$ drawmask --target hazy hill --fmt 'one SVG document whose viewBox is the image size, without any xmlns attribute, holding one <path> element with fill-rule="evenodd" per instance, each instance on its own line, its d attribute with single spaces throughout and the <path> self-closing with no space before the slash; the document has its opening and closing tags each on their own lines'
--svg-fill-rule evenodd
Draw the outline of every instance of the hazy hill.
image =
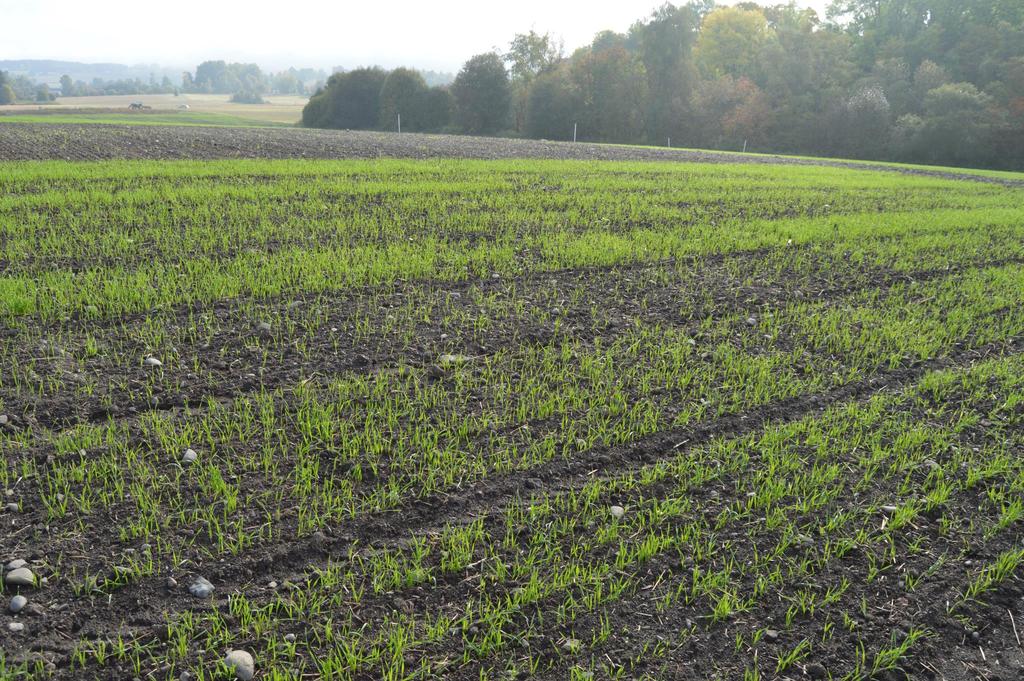
<svg viewBox="0 0 1024 681">
<path fill-rule="evenodd" d="M 75 81 L 89 82 L 97 78 L 107 81 L 138 79 L 144 81 L 149 81 L 151 77 L 157 81 L 166 76 L 176 83 L 180 83 L 183 68 L 175 68 L 152 64 L 127 65 L 112 63 L 86 63 L 70 61 L 29 59 L 27 60 L 0 60 L 0 71 L 6 71 L 13 75 L 23 75 L 35 81 L 57 85 L 62 75 L 68 75 Z"/>
</svg>

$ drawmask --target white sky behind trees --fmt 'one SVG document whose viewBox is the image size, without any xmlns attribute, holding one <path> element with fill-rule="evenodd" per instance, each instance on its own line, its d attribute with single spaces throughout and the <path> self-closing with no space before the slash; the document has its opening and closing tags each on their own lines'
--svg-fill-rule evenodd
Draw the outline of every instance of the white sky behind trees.
<svg viewBox="0 0 1024 681">
<path fill-rule="evenodd" d="M 249 0 L 0 0 L 0 22 L 4 27 L 0 59 L 56 59 L 85 62 L 107 62 L 189 68 L 206 59 L 257 62 L 262 68 L 356 66 L 378 64 L 386 67 L 405 66 L 455 72 L 469 56 L 497 48 L 504 49 L 515 33 L 534 30 L 563 38 L 567 53 L 586 43 L 601 29 L 622 31 L 660 5 L 662 0 L 515 0 L 498 3 L 468 0 L 308 0 L 296 2 Z M 814 7 L 823 16 L 829 0 L 797 0 L 797 5 Z M 769 0 L 759 4 L 774 4 L 785 0 Z"/>
</svg>

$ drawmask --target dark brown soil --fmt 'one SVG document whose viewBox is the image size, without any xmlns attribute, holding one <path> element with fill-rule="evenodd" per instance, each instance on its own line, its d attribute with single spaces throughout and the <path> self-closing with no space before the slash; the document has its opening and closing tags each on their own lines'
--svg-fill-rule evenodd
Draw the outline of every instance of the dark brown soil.
<svg viewBox="0 0 1024 681">
<path fill-rule="evenodd" d="M 722 320 L 737 346 L 757 354 L 787 351 L 793 338 L 761 339 L 747 318 L 773 314 L 798 300 L 832 310 L 850 307 L 859 294 L 874 293 L 880 303 L 906 283 L 951 280 L 979 268 L 1022 265 L 997 253 L 942 269 L 851 266 L 837 258 L 797 247 L 611 268 L 598 267 L 465 282 L 419 281 L 300 297 L 231 300 L 104 318 L 77 317 L 41 324 L 28 319 L 0 328 L 6 364 L 30 368 L 41 381 L 31 390 L 7 381 L 0 388 L 4 435 L 0 450 L 11 472 L 27 461 L 48 467 L 97 452 L 57 452 L 54 442 L 84 423 L 127 425 L 130 437 L 143 442 L 147 412 L 159 411 L 185 424 L 216 404 L 231 404 L 259 391 L 279 391 L 282 411 L 298 410 L 294 387 L 307 382 L 321 387 L 337 376 L 415 371 L 425 386 L 453 380 L 434 365 L 443 352 L 480 360 L 504 351 L 572 343 L 605 347 L 640 327 L 687 331 L 699 345 L 705 323 Z M 268 581 L 304 586 L 325 566 L 387 550 L 480 518 L 489 533 L 501 532 L 503 512 L 533 497 L 580 491 L 594 478 L 613 478 L 696 452 L 710 443 L 756 435 L 768 428 L 822 414 L 829 407 L 907 390 L 931 370 L 967 368 L 984 360 L 1020 355 L 1024 336 L 1014 335 L 992 343 L 967 336 L 936 356 L 883 362 L 829 388 L 733 409 L 619 444 L 597 446 L 526 469 L 500 472 L 426 495 L 411 496 L 386 512 L 371 512 L 311 534 L 300 533 L 295 508 L 275 508 L 276 538 L 216 560 L 197 537 L 176 537 L 179 562 L 101 594 L 75 591 L 82 574 L 110 576 L 127 543 L 117 531 L 137 510 L 131 502 L 116 503 L 86 516 L 50 517 L 37 501 L 47 494 L 38 479 L 11 476 L 12 495 L 29 501 L 18 515 L 0 513 L 0 560 L 26 557 L 49 584 L 30 595 L 36 610 L 20 617 L 29 634 L 9 635 L 10 614 L 0 611 L 0 648 L 9 661 L 38 660 L 52 664 L 39 678 L 121 680 L 137 675 L 115 663 L 72 667 L 76 643 L 123 639 L 150 642 L 158 654 L 167 648 L 165 622 L 187 613 L 220 613 L 234 626 L 228 595 L 241 593 L 259 608 L 279 594 Z M 895 670 L 878 670 L 870 679 L 1010 680 L 1024 678 L 1024 653 L 1018 635 L 1024 624 L 1024 586 L 1016 575 L 953 618 L 945 604 L 981 566 L 1022 541 L 1020 520 L 992 539 L 981 536 L 983 521 L 993 521 L 985 480 L 953 500 L 943 515 L 924 515 L 898 537 L 895 563 L 883 546 L 863 546 L 812 569 L 813 583 L 797 582 L 721 622 L 709 621 L 707 602 L 655 612 L 658 597 L 688 579 L 693 556 L 659 554 L 635 570 L 641 587 L 566 624 L 551 615 L 559 599 L 541 599 L 509 625 L 510 634 L 527 629 L 532 637 L 500 654 L 462 663 L 464 631 L 410 652 L 409 669 L 421 658 L 456 660 L 447 678 L 472 680 L 527 651 L 545 664 L 535 678 L 570 679 L 578 659 L 564 655 L 564 641 L 579 638 L 599 660 L 628 669 L 621 678 L 681 679 L 741 679 L 755 649 L 763 679 L 838 678 L 851 669 L 861 644 L 875 652 L 916 626 L 930 633 Z M 291 130 L 106 126 L 0 126 L 0 149 L 18 158 L 317 158 L 434 157 L 735 161 L 735 155 L 471 138 Z M 372 630 L 397 610 L 424 616 L 474 599 L 483 570 L 475 566 L 430 583 L 367 596 L 349 613 Z M 957 434 L 963 450 L 986 444 L 997 432 L 1019 449 L 1024 407 L 992 389 L 992 403 L 970 408 L 1009 419 L 1007 429 L 983 419 Z M 747 497 L 743 479 L 724 473 L 691 489 L 697 516 L 708 523 Z M 483 309 L 487 299 L 488 326 L 411 319 L 392 334 L 357 335 L 356 320 L 381 329 L 411 303 L 467 321 Z M 835 607 L 807 614 L 784 627 L 791 598 L 802 588 L 824 589 L 845 582 L 850 584 Z M 779 534 L 770 528 L 747 534 L 731 526 L 718 540 L 739 564 L 771 548 Z M 859 500 L 838 499 L 826 510 L 839 513 L 884 503 L 899 495 L 902 475 L 882 475 Z M 157 325 L 176 354 L 159 373 L 139 366 L 148 348 L 139 338 Z M 209 670 L 211 662 L 190 650 L 178 666 L 143 669 L 140 678 L 177 679 L 184 665 Z M 954 418 L 960 404 L 932 405 L 924 398 L 908 407 L 921 422 Z M 281 626 L 320 653 L 317 626 L 300 613 Z M 216 597 L 199 603 L 184 592 L 188 578 L 198 573 L 217 583 Z M 776 674 L 775 660 L 805 639 L 815 641 L 813 655 Z M 796 361 L 848 370 L 855 362 L 821 349 Z M 526 439 L 556 428 L 538 418 L 499 433 Z M 953 557 L 945 568 L 912 591 L 901 580 L 928 572 L 937 555 Z M 635 503 L 672 491 L 668 482 L 652 484 L 622 501 Z M 247 527 L 263 523 L 268 509 L 252 507 L 234 513 Z M 782 632 L 761 642 L 737 645 L 736 636 L 765 628 Z M 383 464 L 376 480 L 359 481 L 361 493 L 401 474 Z M 860 465 L 850 454 L 838 460 L 854 488 Z M 629 657 L 662 642 L 666 650 L 631 667 Z M 832 618 L 840 610 L 860 613 L 849 630 Z M 236 455 L 253 455 L 257 441 L 227 445 Z M 820 545 L 781 560 L 815 560 Z M 615 631 L 593 648 L 605 617 Z M 692 364 L 711 368 L 716 358 L 697 354 Z M 89 379 L 98 387 L 88 395 L 73 389 Z M 343 475 L 326 457 L 322 475 Z M 256 649 L 266 641 L 242 637 L 238 644 Z M 749 574 L 738 587 L 749 593 L 756 587 Z M 817 528 L 823 518 L 799 517 L 799 522 Z M 512 559 L 520 549 L 511 545 L 497 559 Z M 284 427 L 280 435 L 294 443 L 298 435 Z M 758 162 L 804 162 L 752 156 Z M 274 320 L 269 332 L 257 329 L 262 320 Z M 176 589 L 165 586 L 170 575 L 182 582 Z M 881 579 L 864 578 L 880 564 Z M 592 558 L 609 561 L 612 547 Z M 102 351 L 83 355 L 90 342 Z M 908 304 L 927 302 L 908 294 Z"/>
<path fill-rule="evenodd" d="M 315 567 L 343 557 L 352 545 L 369 550 L 403 545 L 411 535 L 428 535 L 477 517 L 499 518 L 504 507 L 541 490 L 547 493 L 578 489 L 595 476 L 612 476 L 671 457 L 720 437 L 736 438 L 820 412 L 829 405 L 902 389 L 934 368 L 967 366 L 984 358 L 1019 353 L 1022 338 L 975 347 L 969 343 L 950 357 L 906 364 L 824 393 L 783 400 L 681 429 L 662 432 L 623 446 L 592 449 L 569 461 L 557 459 L 539 468 L 495 476 L 436 496 L 410 500 L 396 511 L 365 516 L 358 523 L 297 540 L 291 518 L 282 523 L 287 541 L 268 544 L 201 571 L 224 593 L 251 592 L 271 578 L 301 584 Z M 568 305 L 559 314 L 566 339 L 608 342 L 634 323 L 691 326 L 708 316 L 762 314 L 800 295 L 839 303 L 857 291 L 956 275 L 957 271 L 861 272 L 858 280 L 835 278 L 836 263 L 768 276 L 739 287 L 726 274 L 742 261 L 754 272 L 772 268 L 758 262 L 765 254 L 752 253 L 699 263 L 671 265 L 694 276 L 702 292 L 686 319 L 677 314 L 684 301 L 678 282 L 656 282 L 669 264 L 531 275 L 518 281 L 484 281 L 426 289 L 425 294 L 467 305 L 471 286 L 506 295 L 514 288 L 536 305 L 551 305 L 544 292 L 581 290 L 579 307 Z M 4 398 L 17 428 L 68 427 L 81 420 L 138 419 L 148 409 L 176 410 L 187 420 L 183 400 L 195 405 L 209 398 L 232 399 L 252 390 L 289 385 L 315 373 L 308 360 L 284 353 L 259 380 L 246 379 L 261 361 L 246 343 L 253 329 L 238 313 L 244 301 L 225 301 L 210 308 L 225 327 L 210 343 L 181 347 L 184 365 L 207 365 L 213 381 L 176 384 L 173 396 L 152 406 L 131 393 L 107 394 L 117 411 L 97 411 L 99 401 L 68 401 L 48 395 L 30 406 L 11 393 Z M 37 598 L 46 609 L 29 622 L 35 632 L 32 650 L 54 661 L 59 678 L 79 678 L 66 667 L 74 641 L 119 635 L 158 638 L 166 614 L 196 608 L 193 598 L 165 589 L 162 571 L 97 598 L 78 597 L 64 580 L 55 583 Z M 919 593 L 908 594 L 897 584 L 883 583 L 884 597 L 872 586 L 859 583 L 843 598 L 852 609 L 863 595 L 875 603 L 892 602 L 890 610 L 869 612 L 860 625 L 859 640 L 880 646 L 907 621 L 926 622 L 934 633 L 927 646 L 936 656 L 914 656 L 912 669 L 923 678 L 974 679 L 954 674 L 955 659 L 938 653 L 948 647 L 994 680 L 999 667 L 974 658 L 974 647 L 961 641 L 968 632 L 934 603 L 934 594 L 944 594 L 966 578 L 961 566 Z M 386 341 L 369 345 L 325 343 L 313 352 L 323 363 L 321 374 L 385 371 L 401 364 L 427 365 L 442 351 L 480 355 L 510 344 L 553 343 L 559 336 L 538 321 L 509 317 L 481 337 L 462 329 L 420 328 L 415 348 Z M 728 624 L 706 627 L 653 668 L 640 669 L 661 678 L 696 679 L 727 671 L 742 677 L 743 669 L 731 668 L 721 651 L 732 645 L 733 629 L 780 628 L 786 605 L 764 604 Z M 116 508 L 71 543 L 51 531 L 41 509 L 30 509 L 18 523 L 47 530 L 31 536 L 14 533 L 0 542 L 1 557 L 37 555 L 45 539 L 46 552 L 74 556 L 77 570 L 101 575 L 120 548 L 116 535 L 101 528 L 115 528 L 130 508 Z M 678 609 L 654 619 L 630 614 L 651 604 L 639 593 L 602 611 L 631 633 L 614 637 L 599 650 L 619 661 L 637 642 L 687 628 L 694 609 Z M 1015 581 L 989 599 L 1000 606 L 977 607 L 971 619 L 984 631 L 984 646 L 1019 668 L 1006 612 L 1024 621 L 1021 585 Z M 386 617 L 397 601 L 419 613 L 473 596 L 463 578 L 364 600 L 358 615 L 367 622 Z M 601 625 L 594 617 L 583 617 L 569 629 L 551 625 L 539 629 L 544 658 L 554 665 L 542 678 L 567 678 L 568 666 L 557 653 L 561 640 L 591 636 Z M 133 324 L 146 322 L 145 314 L 110 320 L 58 323 L 63 339 L 76 328 L 122 344 L 130 341 Z M 332 300 L 339 315 L 327 323 L 345 324 L 345 315 L 359 299 L 373 294 L 384 316 L 417 287 L 400 285 L 395 291 L 357 292 Z M 781 653 L 825 624 L 820 617 L 798 621 L 780 640 L 761 644 L 765 655 Z M 839 669 L 850 663 L 852 639 L 839 637 L 808 661 Z M 861 580 L 866 568 L 864 555 L 823 571 L 822 584 L 845 578 Z M 684 577 L 666 556 L 645 568 L 651 584 Z M 271 301 L 268 308 L 286 316 L 320 301 Z M 587 315 L 591 300 L 604 296 L 604 327 L 596 331 Z M 1010 545 L 1011 535 L 1003 541 L 989 541 L 974 560 L 989 560 Z M 101 363 L 95 369 L 102 375 L 130 379 L 141 372 Z M 50 448 L 42 446 L 8 453 L 15 462 L 23 456 L 46 459 Z M 185 326 L 190 317 L 204 310 L 177 310 L 167 327 Z M 452 678 L 477 679 L 477 664 L 454 671 Z M 730 499 L 717 494 L 704 511 L 710 516 Z M 920 530 L 933 543 L 945 541 L 934 525 Z M 122 672 L 95 669 L 96 678 L 117 679 Z M 928 676 L 929 664 L 943 666 L 945 676 Z M 24 481 L 18 492 L 31 496 L 33 481 Z M 276 338 L 260 341 L 272 350 L 281 349 Z M 965 269 L 1002 263 L 965 264 Z M 218 599 L 216 608 L 227 609 L 226 599 Z M 182 581 L 190 573 L 175 572 Z"/>
</svg>

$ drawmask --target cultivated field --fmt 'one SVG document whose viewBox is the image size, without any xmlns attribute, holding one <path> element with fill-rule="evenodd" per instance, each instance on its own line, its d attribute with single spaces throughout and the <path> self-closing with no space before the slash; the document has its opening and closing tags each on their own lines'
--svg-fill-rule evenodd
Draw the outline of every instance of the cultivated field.
<svg viewBox="0 0 1024 681">
<path fill-rule="evenodd" d="M 127 110 L 131 102 L 139 102 L 155 110 L 172 112 L 184 120 L 200 118 L 205 114 L 223 115 L 255 122 L 283 124 L 296 124 L 301 118 L 302 109 L 309 99 L 297 96 L 266 96 L 264 104 L 231 103 L 229 95 L 201 94 L 159 94 L 155 95 L 127 95 L 60 97 L 53 103 L 44 105 L 32 104 L 9 105 L 0 108 L 0 113 L 69 114 L 89 111 L 108 112 L 114 110 Z M 190 108 L 186 112 L 178 110 L 181 105 L 186 105 Z"/>
<path fill-rule="evenodd" d="M 19 613 L 0 613 L 0 679 L 229 679 L 228 651 L 251 653 L 257 679 L 1017 679 L 1024 665 L 1019 636 L 1024 625 L 1024 189 L 1014 176 L 788 162 L 730 163 L 725 155 L 402 136 L 188 129 L 168 144 L 166 128 L 53 126 L 0 125 L 0 155 L 30 134 L 33 157 L 98 158 L 148 138 L 149 156 L 178 156 L 187 138 L 202 150 L 222 138 L 229 156 L 254 155 L 253 139 L 282 150 L 305 139 L 311 155 L 422 156 L 419 160 L 283 160 L 11 162 L 0 165 L 0 489 L 4 489 L 0 558 L 8 562 L 2 601 L 24 594 Z M 450 160 L 442 154 L 484 155 L 536 154 L 646 160 Z"/>
</svg>

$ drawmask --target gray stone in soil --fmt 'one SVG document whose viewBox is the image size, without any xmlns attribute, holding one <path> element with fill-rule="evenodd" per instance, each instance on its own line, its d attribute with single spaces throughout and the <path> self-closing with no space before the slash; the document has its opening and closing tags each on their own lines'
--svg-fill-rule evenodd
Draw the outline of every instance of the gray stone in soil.
<svg viewBox="0 0 1024 681">
<path fill-rule="evenodd" d="M 610 512 L 613 518 L 620 519 L 624 517 L 625 513 L 625 510 L 622 506 L 614 505 L 610 507 Z"/>
<path fill-rule="evenodd" d="M 19 568 L 28 566 L 27 560 L 19 558 L 11 561 L 5 565 L 5 570 L 13 570 Z"/>
<path fill-rule="evenodd" d="M 255 675 L 255 666 L 253 658 L 248 652 L 241 650 L 231 650 L 225 658 L 225 664 L 234 671 L 236 678 L 242 681 L 251 681 Z"/>
<path fill-rule="evenodd" d="M 215 589 L 212 583 L 202 577 L 197 577 L 189 587 L 190 594 L 198 598 L 206 598 L 210 596 Z"/>
<path fill-rule="evenodd" d="M 823 665 L 819 663 L 813 662 L 806 665 L 805 670 L 805 674 L 812 679 L 824 679 L 827 675 L 827 671 Z"/>
<path fill-rule="evenodd" d="M 188 464 L 195 463 L 198 458 L 198 454 L 193 449 L 189 448 L 185 452 L 183 456 L 183 462 Z"/>
<path fill-rule="evenodd" d="M 898 508 L 893 505 L 884 505 L 880 508 L 882 512 L 887 515 L 891 515 L 897 512 Z"/>
<path fill-rule="evenodd" d="M 20 594 L 19 594 L 12 597 L 9 606 L 9 611 L 14 614 L 21 612 L 24 609 L 28 602 L 27 598 Z"/>
<path fill-rule="evenodd" d="M 18 587 L 30 587 L 35 585 L 36 581 L 35 574 L 28 568 L 22 566 L 12 570 L 5 575 L 4 581 L 7 586 Z"/>
<path fill-rule="evenodd" d="M 464 364 L 470 360 L 468 356 L 453 354 L 441 354 L 438 360 L 439 365 L 446 367 L 454 366 Z"/>
<path fill-rule="evenodd" d="M 154 357 L 148 357 L 144 359 L 144 365 L 150 367 L 162 367 L 162 362 L 158 359 Z"/>
<path fill-rule="evenodd" d="M 20 508 L 18 504 L 14 502 L 6 504 L 5 508 L 7 512 L 16 513 L 20 512 Z"/>
<path fill-rule="evenodd" d="M 24 631 L 25 627 L 24 623 L 18 622 L 8 622 L 8 629 L 13 633 L 18 633 Z"/>
</svg>

